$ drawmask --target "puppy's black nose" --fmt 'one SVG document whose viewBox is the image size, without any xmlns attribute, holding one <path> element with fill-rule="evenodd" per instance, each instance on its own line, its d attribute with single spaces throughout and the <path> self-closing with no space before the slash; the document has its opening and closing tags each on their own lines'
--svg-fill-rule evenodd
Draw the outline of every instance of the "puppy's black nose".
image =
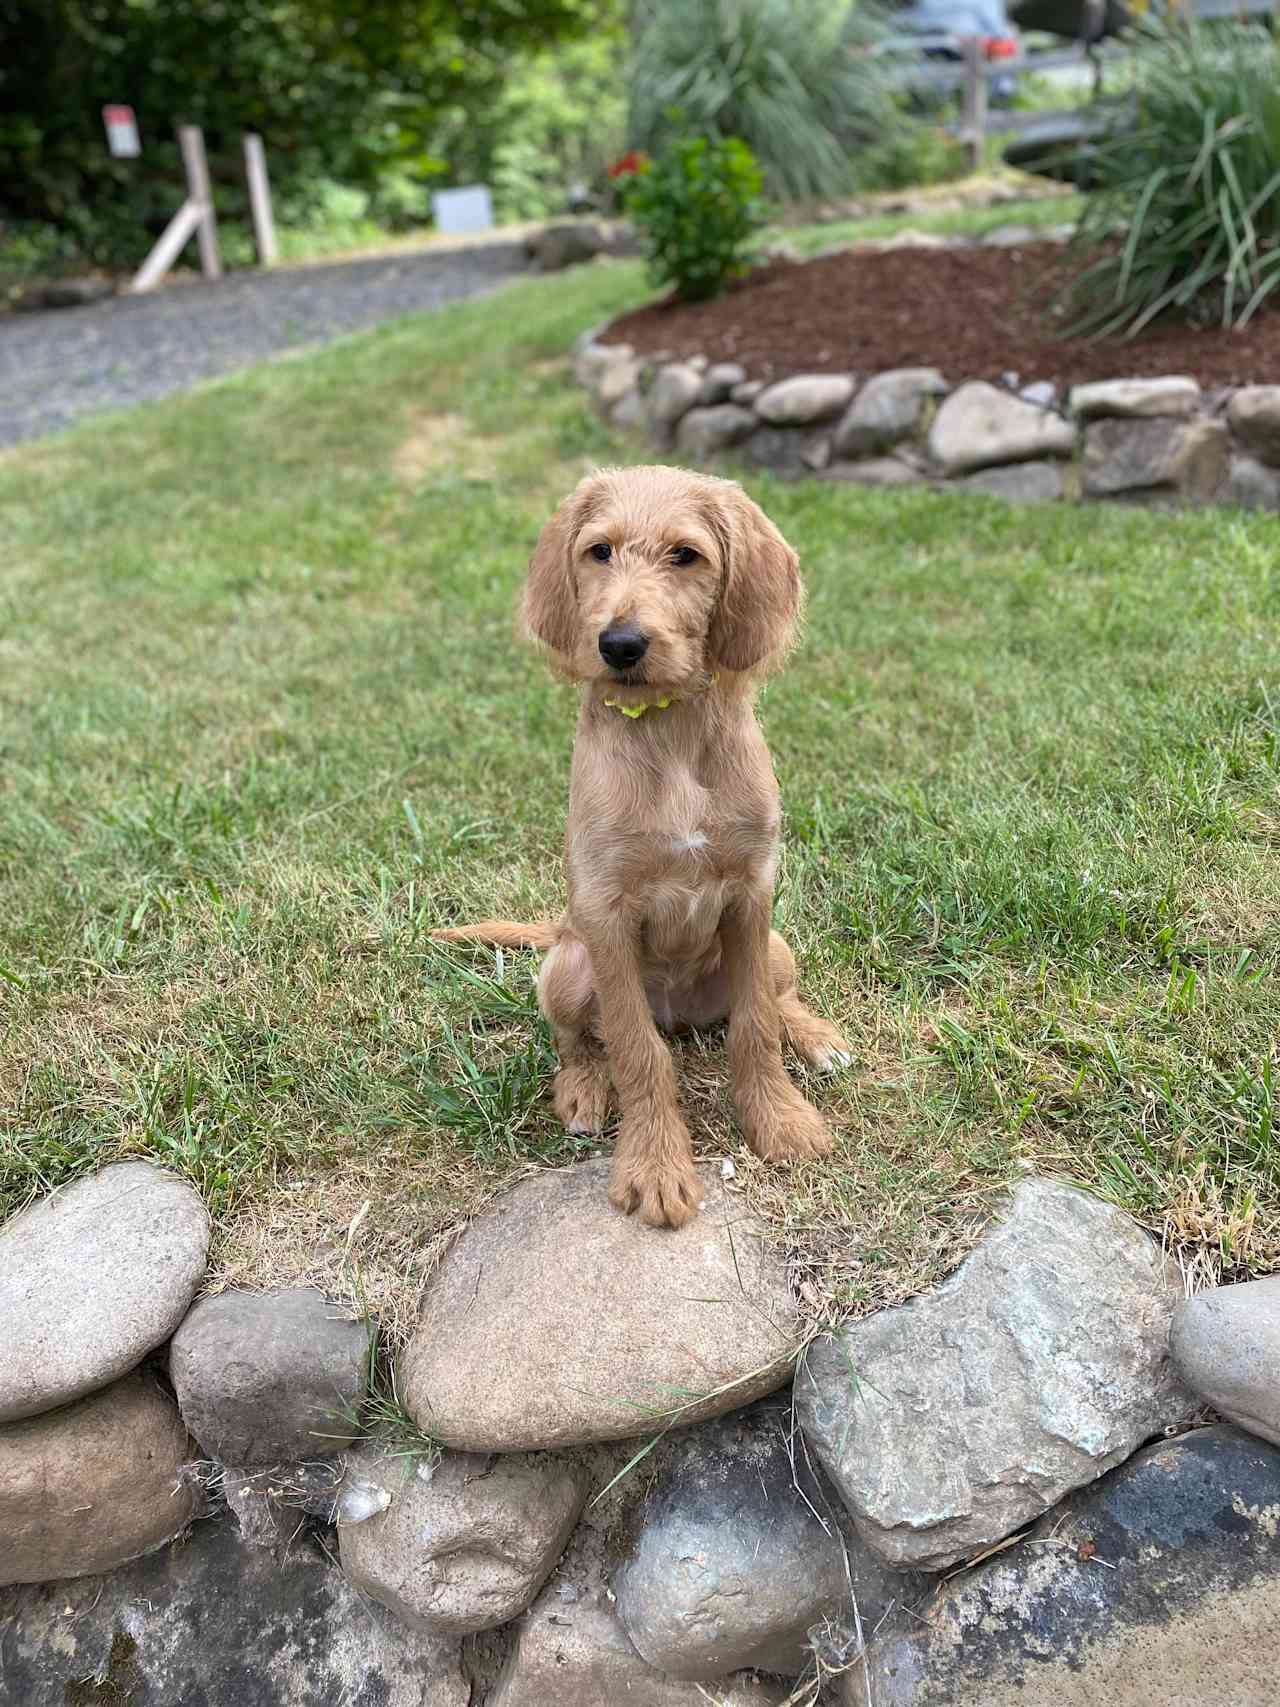
<svg viewBox="0 0 1280 1707">
<path fill-rule="evenodd" d="M 628 669 L 641 660 L 649 647 L 648 637 L 635 627 L 627 624 L 605 629 L 600 635 L 598 645 L 600 653 L 607 664 L 616 669 Z"/>
</svg>

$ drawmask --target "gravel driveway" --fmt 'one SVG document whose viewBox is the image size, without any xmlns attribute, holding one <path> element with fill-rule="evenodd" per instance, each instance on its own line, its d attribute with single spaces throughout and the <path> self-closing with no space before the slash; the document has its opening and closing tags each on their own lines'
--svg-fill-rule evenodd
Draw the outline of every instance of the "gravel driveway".
<svg viewBox="0 0 1280 1707">
<path fill-rule="evenodd" d="M 405 313 L 436 308 L 449 301 L 484 294 L 526 269 L 523 240 L 507 237 L 446 249 L 419 250 L 339 263 L 234 274 L 217 283 L 176 284 L 142 296 L 118 296 L 88 307 L 0 316 L 0 447 L 54 432 L 92 413 L 181 391 L 200 380 L 233 371 L 280 352 L 325 341 Z"/>
</svg>

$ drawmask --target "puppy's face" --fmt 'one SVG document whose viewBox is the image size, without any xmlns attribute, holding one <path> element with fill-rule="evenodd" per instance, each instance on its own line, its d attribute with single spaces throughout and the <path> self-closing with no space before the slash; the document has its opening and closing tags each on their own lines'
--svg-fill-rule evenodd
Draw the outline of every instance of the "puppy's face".
<svg viewBox="0 0 1280 1707">
<path fill-rule="evenodd" d="M 532 560 L 524 598 L 525 621 L 534 635 L 553 651 L 561 668 L 580 682 L 605 684 L 622 704 L 639 702 L 661 692 L 696 692 L 717 671 L 757 668 L 785 648 L 799 606 L 800 586 L 795 555 L 761 511 L 736 485 L 674 468 L 640 467 L 590 475 L 564 503 L 544 529 Z"/>
</svg>

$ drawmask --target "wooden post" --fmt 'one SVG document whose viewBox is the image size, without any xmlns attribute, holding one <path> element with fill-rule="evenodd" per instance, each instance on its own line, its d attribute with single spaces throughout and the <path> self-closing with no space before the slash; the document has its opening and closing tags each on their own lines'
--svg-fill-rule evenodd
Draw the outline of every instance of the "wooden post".
<svg viewBox="0 0 1280 1707">
<path fill-rule="evenodd" d="M 980 169 L 984 155 L 987 124 L 988 86 L 982 38 L 970 37 L 963 42 L 965 73 L 961 135 L 969 147 L 971 169 L 976 172 Z"/>
<path fill-rule="evenodd" d="M 252 133 L 246 133 L 243 140 L 245 165 L 256 244 L 260 263 L 264 266 L 271 266 L 278 258 L 278 253 L 264 149 L 261 137 Z"/>
<path fill-rule="evenodd" d="M 217 231 L 202 133 L 197 126 L 180 126 L 177 132 L 191 199 L 201 205 L 204 211 L 197 233 L 202 270 L 206 278 L 217 279 L 222 273 L 217 241 Z"/>
<path fill-rule="evenodd" d="M 170 268 L 193 233 L 197 234 L 203 274 L 209 279 L 219 279 L 222 274 L 217 242 L 217 232 L 202 134 L 198 127 L 184 126 L 177 131 L 188 187 L 188 197 L 169 223 L 129 286 L 131 294 L 151 290 Z"/>
<path fill-rule="evenodd" d="M 130 284 L 130 293 L 141 293 L 152 289 L 169 269 L 203 219 L 203 209 L 194 200 L 187 200 L 174 216 Z"/>
</svg>

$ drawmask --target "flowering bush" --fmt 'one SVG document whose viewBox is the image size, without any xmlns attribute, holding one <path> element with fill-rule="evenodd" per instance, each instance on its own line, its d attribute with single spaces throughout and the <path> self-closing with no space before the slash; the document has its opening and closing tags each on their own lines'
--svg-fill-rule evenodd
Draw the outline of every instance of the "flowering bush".
<svg viewBox="0 0 1280 1707">
<path fill-rule="evenodd" d="M 627 212 L 638 226 L 648 254 L 651 274 L 658 285 L 673 285 L 681 299 L 696 300 L 716 296 L 730 278 L 743 274 L 751 263 L 747 244 L 764 223 L 761 171 L 750 149 L 740 139 L 693 136 L 677 141 L 653 162 L 635 153 L 616 163 L 636 162 L 617 176 L 626 184 L 624 203 Z"/>
</svg>

